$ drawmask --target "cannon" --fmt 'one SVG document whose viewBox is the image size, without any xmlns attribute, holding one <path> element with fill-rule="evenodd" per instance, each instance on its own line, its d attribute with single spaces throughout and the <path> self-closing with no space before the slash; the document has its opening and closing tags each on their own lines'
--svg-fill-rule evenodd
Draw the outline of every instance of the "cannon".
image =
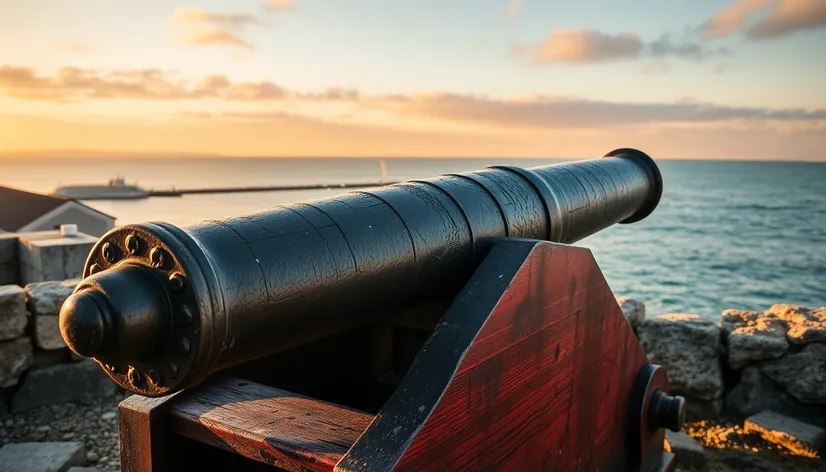
<svg viewBox="0 0 826 472">
<path fill-rule="evenodd" d="M 77 355 L 94 358 L 112 379 L 134 395 L 120 405 L 122 466 L 125 471 L 194 470 L 219 464 L 228 470 L 375 471 L 408 470 L 669 470 L 673 457 L 663 451 L 664 428 L 679 430 L 684 420 L 684 399 L 671 396 L 664 368 L 649 364 L 590 252 L 570 244 L 617 223 L 635 223 L 652 213 L 662 196 L 662 177 L 653 159 L 638 150 L 621 148 L 600 159 L 531 168 L 504 166 L 402 183 L 180 228 L 163 222 L 121 226 L 104 235 L 89 254 L 82 281 L 60 309 L 59 325 L 66 343 Z"/>
</svg>

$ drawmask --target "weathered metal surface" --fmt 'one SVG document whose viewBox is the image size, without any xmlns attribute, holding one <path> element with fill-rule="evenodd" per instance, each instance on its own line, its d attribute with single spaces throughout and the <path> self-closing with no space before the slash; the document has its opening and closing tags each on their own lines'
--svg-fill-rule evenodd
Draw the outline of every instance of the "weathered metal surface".
<svg viewBox="0 0 826 472">
<path fill-rule="evenodd" d="M 68 345 L 79 354 L 93 357 L 108 368 L 107 373 L 124 388 L 148 396 L 163 395 L 197 383 L 217 369 L 232 366 L 348 328 L 434 295 L 458 290 L 499 237 L 527 238 L 570 243 L 616 223 L 636 221 L 648 215 L 658 203 L 663 184 L 655 163 L 642 152 L 627 149 L 615 151 L 602 159 L 529 169 L 502 167 L 399 184 L 314 202 L 282 206 L 261 213 L 201 223 L 182 229 L 163 223 L 121 226 L 104 236 L 88 259 L 84 279 L 61 312 L 61 328 Z"/>
</svg>

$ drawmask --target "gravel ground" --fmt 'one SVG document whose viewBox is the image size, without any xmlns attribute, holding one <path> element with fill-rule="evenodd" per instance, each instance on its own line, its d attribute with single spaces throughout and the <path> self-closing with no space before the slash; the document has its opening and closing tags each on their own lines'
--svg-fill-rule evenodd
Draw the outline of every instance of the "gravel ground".
<svg viewBox="0 0 826 472">
<path fill-rule="evenodd" d="M 127 395 L 119 395 L 106 399 L 101 399 L 82 404 L 71 403 L 41 407 L 18 413 L 0 413 L 0 446 L 9 443 L 32 442 L 74 441 L 84 443 L 87 450 L 87 465 L 106 470 L 120 470 L 117 424 L 117 406 Z"/>
<path fill-rule="evenodd" d="M 70 404 L 42 407 L 19 413 L 0 413 L 0 445 L 12 442 L 78 441 L 86 444 L 88 464 L 104 470 L 119 470 L 118 436 L 117 429 L 117 404 L 127 396 L 123 394 L 107 399 L 102 399 L 83 404 Z M 714 472 L 747 471 L 782 472 L 801 472 L 826 471 L 826 461 L 822 458 L 808 458 L 794 455 L 783 448 L 767 442 L 756 436 L 744 434 L 742 425 L 729 422 L 703 422 L 689 423 L 683 430 L 705 447 L 709 459 L 708 464 L 703 470 Z"/>
<path fill-rule="evenodd" d="M 727 421 L 718 422 L 703 421 L 689 424 L 682 431 L 697 440 L 706 450 L 709 464 L 704 470 L 712 472 L 747 471 L 782 472 L 801 472 L 826 471 L 826 461 L 823 457 L 814 458 L 795 455 L 783 447 L 767 442 L 758 436 L 744 433 L 743 425 Z"/>
</svg>

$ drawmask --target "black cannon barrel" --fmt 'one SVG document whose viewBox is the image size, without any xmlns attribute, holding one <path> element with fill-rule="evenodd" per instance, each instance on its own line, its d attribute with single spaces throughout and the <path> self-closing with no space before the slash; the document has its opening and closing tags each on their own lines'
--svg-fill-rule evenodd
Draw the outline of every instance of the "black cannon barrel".
<svg viewBox="0 0 826 472">
<path fill-rule="evenodd" d="M 516 237 L 571 243 L 614 224 L 635 222 L 649 215 L 658 204 L 662 190 L 662 178 L 652 158 L 634 149 L 619 149 L 604 158 L 529 169 L 503 166 L 354 192 L 324 200 L 281 206 L 254 214 L 204 222 L 183 228 L 160 222 L 118 227 L 102 237 L 88 258 L 83 280 L 61 309 L 59 326 L 69 347 L 80 356 L 94 357 L 115 381 L 130 391 L 149 396 L 165 395 L 197 383 L 213 371 L 264 356 L 351 327 L 375 317 L 398 310 L 464 283 L 497 238 Z"/>
</svg>

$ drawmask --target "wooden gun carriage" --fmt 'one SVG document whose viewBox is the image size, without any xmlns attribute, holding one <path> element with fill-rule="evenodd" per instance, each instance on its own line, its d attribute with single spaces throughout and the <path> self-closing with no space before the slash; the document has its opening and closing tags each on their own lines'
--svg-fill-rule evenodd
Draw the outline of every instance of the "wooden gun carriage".
<svg viewBox="0 0 826 472">
<path fill-rule="evenodd" d="M 180 229 L 164 223 L 123 226 L 105 235 L 89 256 L 84 279 L 62 309 L 59 323 L 68 345 L 79 355 L 94 357 L 114 380 L 135 394 L 120 405 L 121 462 L 124 472 L 209 470 L 370 471 L 580 470 L 659 471 L 673 467 L 673 455 L 663 452 L 664 427 L 679 431 L 684 420 L 683 398 L 670 396 L 664 369 L 650 365 L 589 250 L 568 244 L 613 224 L 638 221 L 652 212 L 660 199 L 663 181 L 652 159 L 638 151 L 623 148 L 597 160 L 529 169 L 505 167 L 412 182 Z"/>
</svg>

